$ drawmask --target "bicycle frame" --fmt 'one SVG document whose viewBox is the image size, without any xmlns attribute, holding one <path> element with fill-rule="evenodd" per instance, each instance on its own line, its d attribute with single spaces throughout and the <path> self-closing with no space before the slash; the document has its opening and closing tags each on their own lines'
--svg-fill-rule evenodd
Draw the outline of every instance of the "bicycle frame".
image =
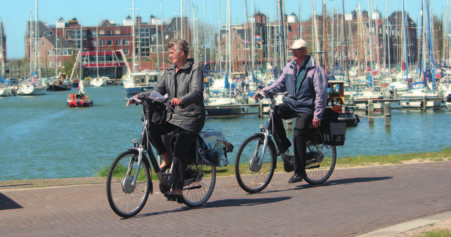
<svg viewBox="0 0 451 237">
<path fill-rule="evenodd" d="M 276 102 L 273 96 L 268 96 L 267 98 L 270 102 L 269 117 L 266 125 L 266 129 L 261 126 L 261 128 L 260 126 L 261 132 L 264 136 L 264 140 L 263 149 L 261 157 L 263 157 L 265 153 L 267 144 L 269 139 L 271 139 L 274 137 L 277 139 L 272 139 L 274 140 L 278 150 L 280 151 L 281 144 L 277 138 L 277 128 L 274 126 L 273 119 L 274 113 L 274 109 L 276 105 Z M 281 159 L 285 162 L 289 162 L 289 161 L 286 156 L 285 151 L 284 153 L 280 153 Z M 258 165 L 261 165 L 262 160 L 258 161 Z M 256 155 L 258 154 L 254 154 L 254 158 Z"/>
<path fill-rule="evenodd" d="M 168 180 L 164 179 L 159 166 L 157 160 L 152 151 L 152 147 L 150 143 L 148 131 L 148 122 L 149 118 L 146 115 L 146 102 L 142 102 L 142 112 L 144 120 L 143 123 L 143 128 L 140 139 L 139 145 L 135 138 L 133 141 L 134 146 L 128 150 L 134 150 L 138 151 L 138 168 L 141 165 L 143 158 L 147 158 L 146 154 L 148 155 L 152 166 L 160 182 L 165 183 L 163 184 L 169 185 Z M 134 186 L 139 173 L 139 169 L 136 169 L 134 177 L 132 184 Z M 132 170 L 128 170 L 127 174 L 130 174 Z M 131 165 L 130 163 L 129 168 L 130 169 Z"/>
</svg>

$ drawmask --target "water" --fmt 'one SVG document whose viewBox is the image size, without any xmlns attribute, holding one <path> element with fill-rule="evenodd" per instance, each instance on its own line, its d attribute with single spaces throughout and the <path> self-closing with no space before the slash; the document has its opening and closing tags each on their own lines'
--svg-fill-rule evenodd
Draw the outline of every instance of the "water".
<svg viewBox="0 0 451 237">
<path fill-rule="evenodd" d="M 31 97 L 12 97 L 0 98 L 0 180 L 56 178 L 83 177 L 95 176 L 95 171 L 104 166 L 108 167 L 117 155 L 131 146 L 132 138 L 139 138 L 141 130 L 141 107 L 133 106 L 126 108 L 122 86 L 101 88 L 85 88 L 86 93 L 94 100 L 94 107 L 86 108 L 67 108 L 66 101 L 68 94 L 76 91 L 56 92 L 48 92 L 47 95 Z M 358 127 L 348 128 L 345 147 L 338 147 L 338 157 L 360 155 L 395 154 L 418 152 L 438 151 L 450 145 L 451 136 L 450 117 L 451 112 L 447 110 L 428 111 L 425 115 L 419 111 L 392 111 L 392 128 L 385 128 L 383 118 L 376 119 L 374 125 L 369 126 L 366 118 L 362 118 Z M 234 152 L 228 155 L 230 163 L 234 162 L 236 151 L 245 138 L 259 131 L 259 124 L 265 124 L 266 119 L 260 119 L 256 115 L 242 118 L 207 119 L 205 127 L 221 130 L 235 147 Z M 292 134 L 288 132 L 290 139 Z"/>
</svg>

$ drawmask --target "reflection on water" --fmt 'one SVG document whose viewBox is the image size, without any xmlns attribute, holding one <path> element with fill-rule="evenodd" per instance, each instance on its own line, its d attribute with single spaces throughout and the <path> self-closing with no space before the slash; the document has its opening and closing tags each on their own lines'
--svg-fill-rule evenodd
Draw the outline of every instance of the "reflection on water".
<svg viewBox="0 0 451 237">
<path fill-rule="evenodd" d="M 113 159 L 121 152 L 130 147 L 133 138 L 139 138 L 141 127 L 141 111 L 139 107 L 133 106 L 126 108 L 122 86 L 101 88 L 85 88 L 86 92 L 94 101 L 94 107 L 86 108 L 67 108 L 66 103 L 67 95 L 72 92 L 50 92 L 46 95 L 33 97 L 12 97 L 0 98 L 0 152 L 0 180 L 47 178 L 86 177 L 95 175 L 95 170 L 102 166 L 109 167 Z M 424 114 L 419 111 L 402 111 L 392 110 L 391 127 L 385 127 L 383 116 L 375 119 L 373 124 L 369 125 L 366 118 L 362 117 L 359 126 L 347 129 L 346 145 L 337 149 L 338 157 L 361 155 L 367 155 L 437 151 L 448 146 L 451 136 L 449 125 L 451 112 L 444 110 L 429 111 Z M 221 130 L 229 141 L 235 146 L 234 152 L 228 155 L 230 163 L 234 162 L 235 155 L 242 141 L 249 136 L 259 131 L 259 124 L 266 124 L 266 118 L 261 119 L 256 116 L 221 119 L 207 119 L 205 127 Z M 293 132 L 289 131 L 287 135 L 291 138 Z"/>
</svg>

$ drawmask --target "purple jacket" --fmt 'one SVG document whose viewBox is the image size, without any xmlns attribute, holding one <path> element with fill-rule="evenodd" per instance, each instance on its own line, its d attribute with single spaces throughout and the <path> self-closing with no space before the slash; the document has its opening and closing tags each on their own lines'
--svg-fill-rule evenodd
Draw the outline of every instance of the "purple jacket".
<svg viewBox="0 0 451 237">
<path fill-rule="evenodd" d="M 293 100 L 291 104 L 292 108 L 297 112 L 303 112 L 313 114 L 315 119 L 321 119 L 325 111 L 327 100 L 327 81 L 324 69 L 318 65 L 316 63 L 313 57 L 311 57 L 306 67 L 306 75 L 301 85 L 300 90 L 296 92 L 297 65 L 294 59 L 284 68 L 283 72 L 275 83 L 263 89 L 264 90 L 268 90 L 275 93 L 282 93 L 287 92 L 289 96 L 293 96 L 297 98 L 296 102 Z"/>
</svg>

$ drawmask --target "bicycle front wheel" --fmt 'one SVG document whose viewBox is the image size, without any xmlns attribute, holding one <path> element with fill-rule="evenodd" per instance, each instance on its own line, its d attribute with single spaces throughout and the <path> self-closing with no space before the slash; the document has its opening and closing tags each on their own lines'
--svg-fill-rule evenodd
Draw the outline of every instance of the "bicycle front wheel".
<svg viewBox="0 0 451 237">
<path fill-rule="evenodd" d="M 109 205 L 116 214 L 122 217 L 132 217 L 139 213 L 143 208 L 148 198 L 151 188 L 151 184 L 150 165 L 147 159 L 144 157 L 139 167 L 138 167 L 138 151 L 127 151 L 122 153 L 113 161 L 108 174 L 106 186 Z M 133 184 L 134 177 L 136 174 L 136 170 L 138 170 L 138 176 L 134 185 Z"/>
<path fill-rule="evenodd" d="M 264 190 L 268 185 L 273 177 L 276 161 L 277 153 L 273 142 L 269 138 L 265 151 L 264 150 L 264 134 L 255 134 L 245 140 L 240 147 L 237 153 L 235 163 L 235 171 L 237 182 L 243 190 L 249 193 L 255 193 Z M 264 155 L 262 157 L 263 151 Z"/>
<path fill-rule="evenodd" d="M 320 144 L 317 145 L 313 144 L 307 144 L 307 157 L 305 170 L 306 170 L 307 177 L 304 177 L 307 182 L 312 185 L 316 185 L 321 184 L 327 181 L 333 173 L 336 162 L 336 148 L 335 146 Z"/>
<path fill-rule="evenodd" d="M 208 165 L 189 165 L 187 169 L 186 176 L 184 181 L 183 194 L 184 202 L 187 206 L 192 207 L 197 207 L 202 205 L 208 201 L 211 196 L 213 192 L 216 180 L 216 167 Z"/>
</svg>

